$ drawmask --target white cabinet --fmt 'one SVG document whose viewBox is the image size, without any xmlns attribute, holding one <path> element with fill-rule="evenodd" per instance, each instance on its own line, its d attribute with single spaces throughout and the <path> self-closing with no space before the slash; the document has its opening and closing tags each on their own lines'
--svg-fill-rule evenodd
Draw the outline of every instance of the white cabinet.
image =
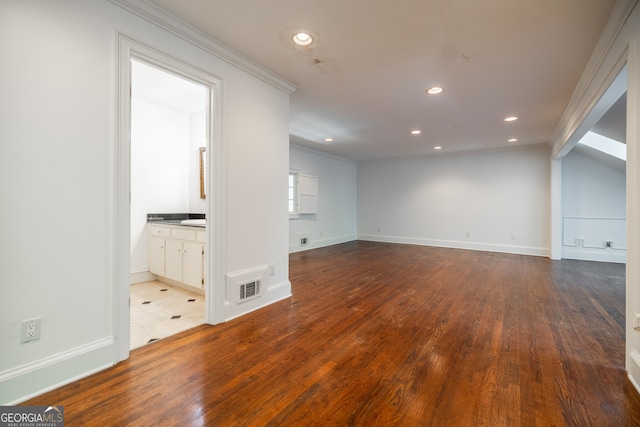
<svg viewBox="0 0 640 427">
<path fill-rule="evenodd" d="M 148 263 L 150 272 L 156 275 L 164 277 L 165 275 L 165 262 L 166 238 L 171 237 L 171 232 L 170 228 L 166 227 L 151 225 L 149 228 L 149 259 Z"/>
<path fill-rule="evenodd" d="M 149 271 L 154 274 L 160 276 L 165 276 L 165 253 L 166 239 L 153 236 L 150 236 L 149 255 Z"/>
<path fill-rule="evenodd" d="M 205 232 L 192 227 L 187 227 L 164 225 L 150 225 L 149 269 L 152 273 L 180 284 L 191 286 L 200 290 L 204 290 L 204 253 L 205 249 L 204 240 Z"/>
<path fill-rule="evenodd" d="M 204 245 L 199 243 L 185 242 L 183 245 L 183 269 L 182 282 L 188 285 L 198 287 L 199 289 L 203 289 L 204 283 Z"/>
</svg>

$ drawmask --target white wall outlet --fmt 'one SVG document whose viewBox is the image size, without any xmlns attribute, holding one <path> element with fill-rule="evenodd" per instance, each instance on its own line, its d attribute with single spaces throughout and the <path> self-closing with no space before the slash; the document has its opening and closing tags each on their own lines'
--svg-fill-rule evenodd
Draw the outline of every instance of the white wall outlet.
<svg viewBox="0 0 640 427">
<path fill-rule="evenodd" d="M 269 264 L 269 274 L 270 276 L 274 276 L 275 274 L 275 264 Z"/>
<path fill-rule="evenodd" d="M 640 313 L 635 313 L 635 316 L 633 320 L 633 329 L 638 332 L 640 332 Z"/>
<path fill-rule="evenodd" d="M 470 231 L 466 231 L 466 236 L 467 238 L 470 237 L 470 233 L 471 235 Z"/>
<path fill-rule="evenodd" d="M 36 318 L 22 321 L 21 326 L 21 342 L 24 343 L 31 341 L 36 340 L 40 338 L 41 323 L 41 318 Z"/>
<path fill-rule="evenodd" d="M 584 239 L 580 238 L 576 238 L 575 241 L 575 245 L 579 247 L 582 247 L 584 244 Z"/>
</svg>

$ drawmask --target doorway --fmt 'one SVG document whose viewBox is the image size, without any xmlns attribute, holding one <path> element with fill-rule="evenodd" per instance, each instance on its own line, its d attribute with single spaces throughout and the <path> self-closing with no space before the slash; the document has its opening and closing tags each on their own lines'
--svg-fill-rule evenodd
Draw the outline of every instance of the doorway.
<svg viewBox="0 0 640 427">
<path fill-rule="evenodd" d="M 114 199 L 113 226 L 116 231 L 113 248 L 113 259 L 114 271 L 112 292 L 113 306 L 113 321 L 116 362 L 128 359 L 130 349 L 130 286 L 132 274 L 140 273 L 132 270 L 132 238 L 131 227 L 133 222 L 131 206 L 132 198 L 132 152 L 131 142 L 132 130 L 131 123 L 132 61 L 141 62 L 205 88 L 206 95 L 205 124 L 203 162 L 206 172 L 202 180 L 206 188 L 205 211 L 207 224 L 203 231 L 206 243 L 206 250 L 203 256 L 205 307 L 205 323 L 216 324 L 224 321 L 224 272 L 223 274 L 226 218 L 222 204 L 226 198 L 223 181 L 225 173 L 222 139 L 222 80 L 205 71 L 206 64 L 197 67 L 167 55 L 120 33 L 118 39 L 117 116 L 117 135 L 114 156 Z M 146 218 L 138 218 L 134 220 L 146 222 Z M 196 63 L 203 58 L 193 57 Z"/>
<path fill-rule="evenodd" d="M 206 131 L 207 90 L 206 86 L 139 60 L 131 59 L 131 186 L 130 221 L 131 239 L 130 346 L 133 349 L 199 325 L 205 322 L 204 254 L 206 250 L 206 196 L 204 190 L 204 169 L 200 160 L 207 144 Z M 193 218 L 204 219 L 193 225 L 179 224 Z M 153 235 L 156 230 L 163 234 Z"/>
</svg>

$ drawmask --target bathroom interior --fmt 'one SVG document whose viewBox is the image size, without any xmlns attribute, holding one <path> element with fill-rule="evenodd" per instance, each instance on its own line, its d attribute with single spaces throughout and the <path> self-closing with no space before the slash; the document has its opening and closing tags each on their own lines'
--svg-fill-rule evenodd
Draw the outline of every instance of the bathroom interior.
<svg viewBox="0 0 640 427">
<path fill-rule="evenodd" d="M 132 77 L 131 108 L 131 228 L 130 348 L 134 349 L 201 324 L 205 322 L 205 305 L 204 266 L 206 214 L 206 109 L 207 87 L 134 59 L 131 63 Z"/>
</svg>

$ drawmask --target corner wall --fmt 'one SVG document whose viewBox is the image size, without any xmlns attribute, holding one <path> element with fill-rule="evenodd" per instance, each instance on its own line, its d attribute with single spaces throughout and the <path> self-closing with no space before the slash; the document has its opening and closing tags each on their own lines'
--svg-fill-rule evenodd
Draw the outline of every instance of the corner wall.
<svg viewBox="0 0 640 427">
<path fill-rule="evenodd" d="M 624 263 L 626 259 L 626 172 L 618 170 L 574 152 L 570 152 L 562 160 L 562 212 L 563 221 L 562 258 Z M 605 248 L 603 241 L 612 241 L 611 248 Z M 575 243 L 579 239 L 581 244 Z"/>
<path fill-rule="evenodd" d="M 223 202 L 227 220 L 221 227 L 225 232 L 220 275 L 274 263 L 275 274 L 269 277 L 268 292 L 258 301 L 225 306 L 224 318 L 238 316 L 289 295 L 287 235 L 288 105 L 292 85 L 241 57 L 233 63 L 216 55 L 208 40 L 193 42 L 189 28 L 182 28 L 180 37 L 168 26 L 159 27 L 119 2 L 74 0 L 3 0 L 0 4 L 0 54 L 3 59 L 0 75 L 2 125 L 0 129 L 0 181 L 4 208 L 0 229 L 0 340 L 0 404 L 12 404 L 115 364 L 118 359 L 118 289 L 128 289 L 128 282 L 119 284 L 117 258 L 123 250 L 117 247 L 118 184 L 123 178 L 117 175 L 118 141 L 118 36 L 119 32 L 222 80 L 222 111 L 221 140 L 225 173 L 219 185 L 226 197 Z M 20 342 L 21 321 L 37 317 L 42 319 L 41 339 L 24 344 Z M 131 1 L 138 7 L 151 8 L 147 2 Z M 224 282 L 215 284 L 223 294 Z"/>
<path fill-rule="evenodd" d="M 546 256 L 549 252 L 550 167 L 548 147 L 540 145 L 479 152 L 425 156 L 421 158 L 379 161 L 359 164 L 358 173 L 358 239 L 391 242 Z"/>
<path fill-rule="evenodd" d="M 352 161 L 305 148 L 292 145 L 290 149 L 290 169 L 317 176 L 319 188 L 318 193 L 318 213 L 313 215 L 301 215 L 297 218 L 289 219 L 289 252 L 294 252 L 342 243 L 356 240 L 357 224 L 357 164 Z M 308 236 L 309 243 L 305 247 L 300 246 L 300 235 Z"/>
</svg>

